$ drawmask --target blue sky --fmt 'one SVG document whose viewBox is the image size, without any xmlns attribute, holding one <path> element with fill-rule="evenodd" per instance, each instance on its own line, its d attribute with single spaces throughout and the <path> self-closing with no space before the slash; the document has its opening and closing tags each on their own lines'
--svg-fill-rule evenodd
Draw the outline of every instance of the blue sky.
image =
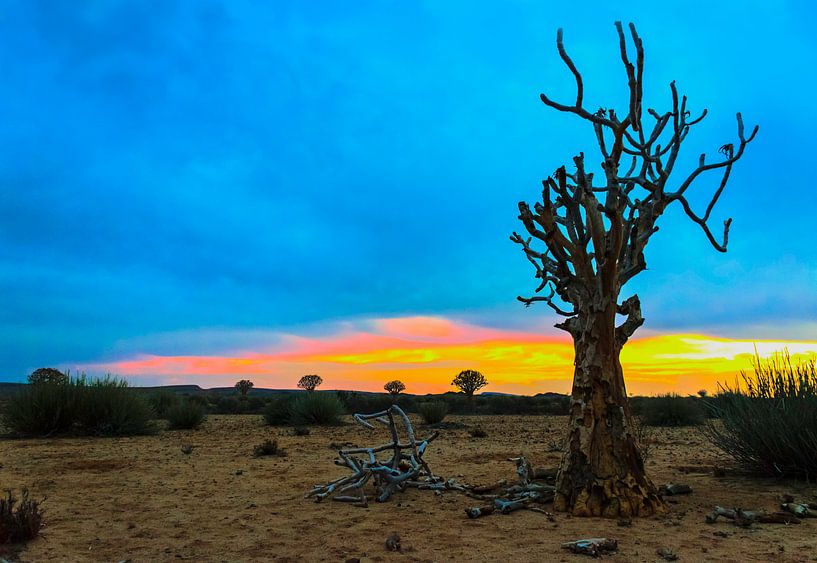
<svg viewBox="0 0 817 563">
<path fill-rule="evenodd" d="M 704 332 L 726 337 L 817 340 L 817 250 L 814 232 L 815 189 L 809 180 L 817 118 L 813 97 L 817 64 L 817 9 L 809 2 L 586 3 L 580 11 L 564 3 L 384 2 L 3 2 L 0 19 L 0 379 L 18 380 L 40 365 L 78 365 L 142 354 L 205 354 L 267 346 L 282 332 L 316 335 L 350 319 L 435 314 L 493 328 L 550 331 L 553 320 L 543 306 L 524 310 L 513 298 L 534 286 L 529 266 L 507 235 L 518 228 L 516 202 L 538 197 L 540 179 L 580 151 L 593 155 L 593 133 L 581 122 L 546 108 L 537 98 L 541 91 L 560 101 L 573 98 L 573 80 L 555 53 L 555 28 L 564 26 L 566 46 L 585 77 L 587 106 L 622 107 L 626 82 L 616 49 L 615 20 L 635 21 L 646 47 L 647 105 L 663 111 L 669 104 L 668 82 L 674 78 L 694 109 L 709 107 L 709 117 L 688 137 L 685 163 L 691 166 L 703 150 L 714 156 L 719 146 L 735 139 L 734 111 L 762 130 L 737 167 L 715 213 L 715 222 L 734 216 L 728 254 L 717 253 L 677 208 L 668 212 L 647 251 L 648 270 L 630 285 L 641 295 L 648 332 Z M 695 185 L 693 200 L 703 204 L 718 184 L 712 177 Z"/>
</svg>

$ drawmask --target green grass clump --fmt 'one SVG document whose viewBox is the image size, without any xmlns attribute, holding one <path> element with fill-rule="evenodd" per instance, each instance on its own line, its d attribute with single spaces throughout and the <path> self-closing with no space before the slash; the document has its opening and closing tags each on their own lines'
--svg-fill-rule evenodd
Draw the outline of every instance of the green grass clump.
<svg viewBox="0 0 817 563">
<path fill-rule="evenodd" d="M 281 448 L 279 446 L 277 440 L 273 440 L 267 439 L 266 441 L 258 445 L 253 448 L 253 457 L 278 456 L 286 456 L 286 452 Z"/>
<path fill-rule="evenodd" d="M 291 403 L 289 422 L 295 426 L 314 425 L 335 425 L 340 423 L 340 418 L 344 413 L 344 408 L 336 393 L 332 392 L 320 392 L 314 391 L 301 394 Z"/>
<path fill-rule="evenodd" d="M 88 378 L 82 375 L 63 384 L 29 385 L 10 399 L 3 414 L 3 425 L 13 432 L 23 435 L 42 436 L 69 432 L 94 435 L 115 436 L 149 434 L 156 430 L 151 421 L 153 411 L 144 395 L 128 386 L 127 382 L 116 377 Z"/>
<path fill-rule="evenodd" d="M 16 499 L 11 490 L 7 490 L 5 498 L 0 497 L 0 555 L 2 555 L 2 545 L 22 543 L 37 537 L 41 529 L 43 520 L 39 502 L 30 498 L 27 490 L 23 488 L 21 499 Z"/>
<path fill-rule="evenodd" d="M 173 430 L 188 429 L 196 429 L 203 423 L 206 418 L 206 409 L 200 403 L 188 400 L 184 400 L 173 406 L 168 409 L 165 416 L 168 421 L 168 428 Z"/>
<path fill-rule="evenodd" d="M 781 476 L 790 475 L 817 478 L 817 361 L 813 359 L 794 364 L 786 351 L 765 361 L 756 356 L 753 362 L 753 374 L 741 373 L 741 382 L 736 381 L 735 386 L 721 385 L 721 393 L 705 402 L 718 421 L 709 421 L 704 431 L 713 444 L 735 459 L 743 469 L 757 473 Z"/>
<path fill-rule="evenodd" d="M 442 422 L 448 414 L 448 407 L 446 403 L 438 401 L 417 404 L 417 410 L 425 424 L 436 424 Z"/>
<path fill-rule="evenodd" d="M 648 426 L 668 426 L 675 427 L 701 425 L 704 420 L 704 411 L 699 403 L 700 399 L 693 397 L 683 397 L 676 394 L 666 394 L 651 398 L 645 398 L 640 409 L 643 422 Z"/>
</svg>

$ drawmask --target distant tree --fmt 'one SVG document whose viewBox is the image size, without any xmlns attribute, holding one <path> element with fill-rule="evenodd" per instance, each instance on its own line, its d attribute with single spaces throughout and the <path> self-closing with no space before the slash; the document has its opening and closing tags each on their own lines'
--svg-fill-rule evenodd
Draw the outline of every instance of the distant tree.
<svg viewBox="0 0 817 563">
<path fill-rule="evenodd" d="M 482 373 L 474 370 L 465 370 L 460 372 L 452 382 L 451 385 L 455 386 L 462 392 L 469 396 L 469 398 L 473 396 L 476 391 L 488 385 L 488 382 Z"/>
<path fill-rule="evenodd" d="M 698 396 L 702 398 L 706 398 L 708 396 L 708 392 L 706 389 L 702 389 L 697 392 Z"/>
<path fill-rule="evenodd" d="M 240 380 L 235 384 L 235 388 L 238 390 L 242 397 L 246 397 L 249 392 L 254 385 L 253 381 L 247 380 Z"/>
<path fill-rule="evenodd" d="M 388 381 L 384 386 L 384 389 L 395 398 L 400 393 L 406 389 L 405 384 L 398 380 Z"/>
<path fill-rule="evenodd" d="M 297 385 L 299 388 L 304 389 L 309 392 L 313 391 L 324 382 L 319 375 L 312 374 L 301 377 Z"/>
<path fill-rule="evenodd" d="M 64 373 L 54 368 L 39 368 L 30 374 L 28 378 L 28 382 L 33 385 L 46 384 L 58 384 L 60 385 L 69 383 L 70 373 Z"/>
</svg>

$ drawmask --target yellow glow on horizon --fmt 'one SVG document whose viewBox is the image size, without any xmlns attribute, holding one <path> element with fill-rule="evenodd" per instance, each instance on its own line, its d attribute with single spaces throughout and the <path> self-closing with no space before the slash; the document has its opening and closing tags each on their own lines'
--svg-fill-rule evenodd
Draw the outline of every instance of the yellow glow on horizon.
<svg viewBox="0 0 817 563">
<path fill-rule="evenodd" d="M 490 329 L 436 318 L 414 317 L 375 321 L 373 331 L 344 333 L 317 338 L 291 337 L 287 348 L 278 351 L 244 353 L 233 356 L 147 356 L 87 367 L 107 370 L 128 377 L 149 377 L 207 385 L 231 385 L 236 378 L 252 377 L 257 387 L 293 388 L 299 377 L 307 373 L 318 373 L 324 378 L 324 387 L 380 391 L 385 381 L 401 379 L 412 393 L 441 392 L 450 389 L 450 382 L 461 369 L 478 369 L 491 381 L 487 391 L 532 394 L 549 391 L 569 392 L 573 373 L 573 346 L 568 337 Z M 716 393 L 718 382 L 732 382 L 741 370 L 750 370 L 755 351 L 764 358 L 787 348 L 794 360 L 817 357 L 817 341 L 806 341 L 730 339 L 700 334 L 666 334 L 632 339 L 623 348 L 621 358 L 629 394 L 694 393 L 701 389 Z"/>
</svg>

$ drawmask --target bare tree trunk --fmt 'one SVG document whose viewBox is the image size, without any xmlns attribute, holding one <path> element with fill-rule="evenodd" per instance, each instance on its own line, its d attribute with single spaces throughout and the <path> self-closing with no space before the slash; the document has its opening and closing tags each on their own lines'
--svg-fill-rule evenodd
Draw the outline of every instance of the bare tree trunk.
<svg viewBox="0 0 817 563">
<path fill-rule="evenodd" d="M 616 331 L 614 309 L 608 305 L 600 312 L 580 314 L 564 323 L 573 336 L 575 349 L 575 368 L 570 416 L 570 431 L 568 444 L 557 479 L 554 510 L 568 511 L 577 516 L 595 516 L 614 517 L 647 516 L 664 510 L 665 506 L 655 487 L 645 474 L 643 462 L 635 440 L 634 427 L 628 403 L 619 354 L 626 337 Z"/>
</svg>

